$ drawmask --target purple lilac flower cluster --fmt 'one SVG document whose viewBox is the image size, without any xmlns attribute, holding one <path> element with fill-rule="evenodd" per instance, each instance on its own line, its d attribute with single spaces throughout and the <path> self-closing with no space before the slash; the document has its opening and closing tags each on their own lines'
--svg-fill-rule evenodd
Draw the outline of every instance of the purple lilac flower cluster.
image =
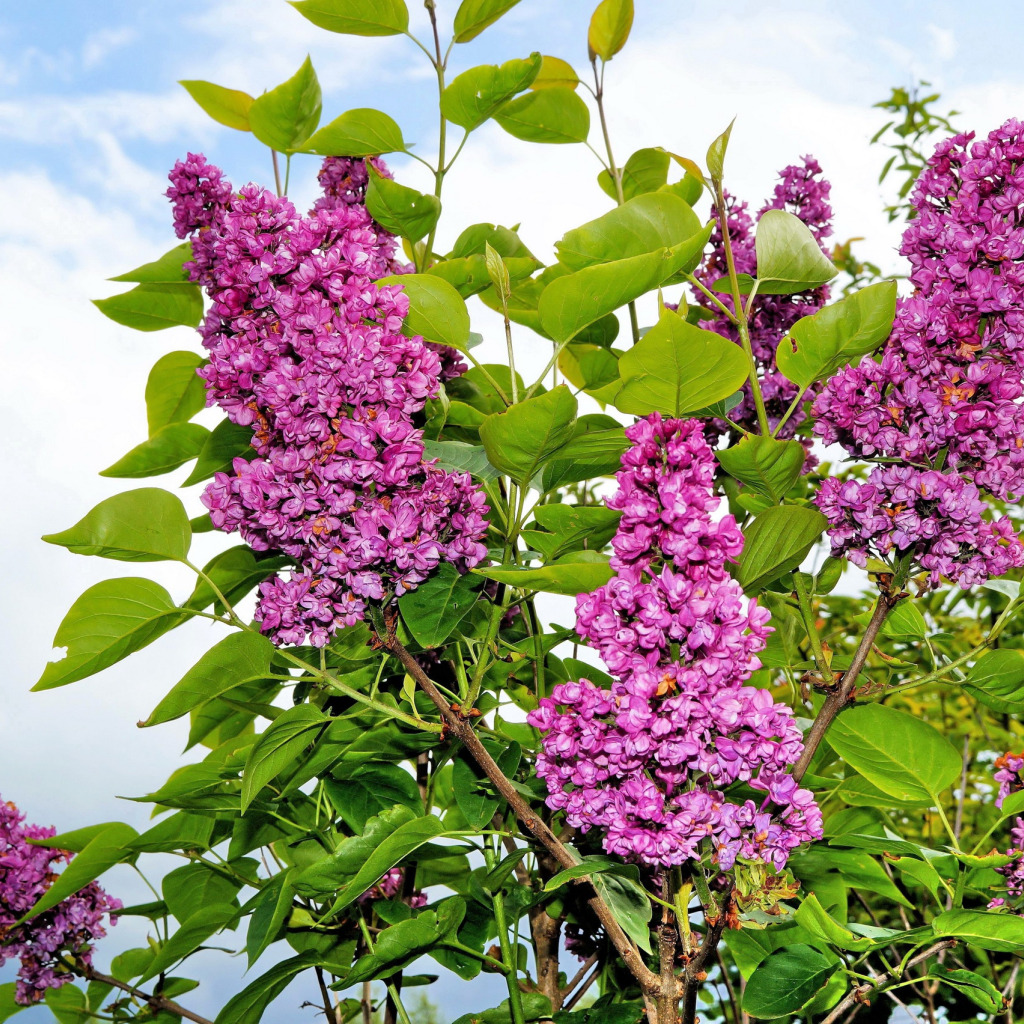
<svg viewBox="0 0 1024 1024">
<path fill-rule="evenodd" d="M 749 324 L 751 347 L 758 365 L 760 386 L 773 430 L 799 390 L 776 370 L 775 357 L 778 343 L 797 320 L 820 309 L 828 299 L 828 286 L 793 295 L 758 296 Z M 832 233 L 832 210 L 829 204 L 830 183 L 822 177 L 821 167 L 813 157 L 805 156 L 800 164 L 788 166 L 781 171 L 772 196 L 759 211 L 758 218 L 769 210 L 784 210 L 801 218 L 820 246 Z M 756 276 L 755 223 L 748 212 L 748 205 L 726 193 L 726 220 L 737 273 Z M 708 288 L 728 274 L 721 228 L 716 219 L 710 250 L 694 276 Z M 716 318 L 702 325 L 739 344 L 738 333 L 709 299 L 699 293 L 696 300 Z M 742 401 L 729 416 L 736 422 L 753 428 L 756 423 L 756 412 L 749 382 L 744 385 Z M 779 437 L 791 437 L 805 416 L 799 409 L 783 427 Z M 709 420 L 706 429 L 710 438 L 725 435 L 730 429 L 722 420 Z M 733 309 L 732 297 L 723 294 L 720 299 L 728 308 Z"/>
<path fill-rule="evenodd" d="M 391 899 L 402 896 L 405 874 L 404 869 L 396 867 L 386 872 L 373 886 L 358 897 L 358 902 L 362 905 L 367 905 L 378 899 Z M 428 901 L 426 894 L 419 890 L 415 890 L 408 900 L 408 905 L 414 909 L 420 908 L 426 905 Z"/>
<path fill-rule="evenodd" d="M 212 305 L 200 330 L 210 361 L 202 370 L 209 404 L 218 404 L 233 422 L 252 428 L 257 459 L 235 458 L 232 473 L 217 473 L 202 498 L 217 529 L 239 534 L 255 550 L 281 550 L 301 566 L 288 580 L 276 576 L 261 584 L 257 618 L 274 642 L 326 644 L 335 630 L 363 618 L 367 600 L 382 600 L 415 588 L 444 560 L 466 571 L 483 559 L 486 504 L 468 475 L 444 472 L 425 460 L 422 436 L 413 419 L 438 392 L 440 381 L 464 371 L 456 355 L 401 332 L 410 301 L 400 285 L 377 285 L 379 278 L 408 269 L 395 260 L 396 240 L 372 220 L 363 202 L 368 173 L 365 162 L 328 157 L 319 176 L 326 193 L 305 218 L 287 200 L 251 183 L 233 194 L 218 170 L 192 154 L 169 175 L 178 235 L 192 235 L 193 260 L 186 265 L 192 279 L 205 287 Z"/>
<path fill-rule="evenodd" d="M 47 990 L 63 986 L 73 976 L 61 962 L 63 956 L 90 964 L 93 943 L 106 934 L 102 919 L 122 908 L 121 901 L 107 895 L 95 881 L 54 906 L 21 924 L 15 924 L 49 889 L 58 876 L 54 869 L 57 864 L 70 860 L 72 855 L 44 846 L 30 844 L 29 840 L 49 839 L 57 833 L 55 829 L 25 824 L 23 815 L 14 804 L 0 800 L 0 963 L 13 958 L 20 961 L 15 999 L 18 1004 L 29 1005 L 43 999 Z M 116 924 L 116 916 L 110 916 L 110 924 Z"/>
<path fill-rule="evenodd" d="M 916 214 L 904 233 L 900 252 L 910 260 L 914 295 L 899 300 L 893 330 L 879 360 L 869 356 L 831 377 L 814 404 L 815 430 L 826 443 L 840 443 L 852 456 L 909 463 L 898 471 L 875 467 L 864 482 L 827 480 L 818 501 L 830 521 L 833 550 L 864 566 L 868 555 L 913 554 L 918 564 L 930 570 L 933 584 L 942 574 L 965 588 L 1024 564 L 1024 548 L 1008 520 L 983 520 L 981 490 L 1006 500 L 1024 494 L 1024 222 L 1024 126 L 1014 119 L 972 145 L 973 134 L 959 135 L 940 143 L 914 188 L 911 201 Z"/>
<path fill-rule="evenodd" d="M 769 612 L 746 598 L 725 567 L 741 552 L 743 539 L 731 515 L 713 519 L 720 500 L 712 494 L 715 461 L 698 421 L 665 420 L 656 413 L 626 429 L 632 447 L 623 455 L 617 493 L 606 503 L 623 514 L 613 543 L 615 576 L 606 586 L 577 598 L 577 632 L 599 652 L 615 681 L 607 691 L 585 679 L 558 685 L 528 720 L 545 734 L 536 769 L 547 785 L 549 807 L 563 811 L 570 826 L 603 829 L 605 850 L 653 866 L 672 866 L 700 856 L 704 839 L 722 871 L 731 868 L 738 858 L 760 861 L 781 871 L 793 847 L 821 836 L 821 815 L 809 791 L 799 789 L 787 769 L 801 755 L 802 739 L 789 708 L 774 702 L 767 691 L 746 685 L 769 631 Z M 730 801 L 722 789 L 738 781 L 765 796 Z"/>
<path fill-rule="evenodd" d="M 1006 879 L 1008 895 L 1014 900 L 1024 896 L 1024 817 L 1017 816 L 1010 832 L 1011 844 L 1007 854 L 1016 856 L 1012 863 L 994 869 Z M 1018 754 L 1007 753 L 996 758 L 994 778 L 999 784 L 999 791 L 995 802 L 996 808 L 1001 808 L 1006 797 L 1013 793 L 1024 790 L 1024 779 L 1021 774 L 1024 769 L 1024 753 Z M 989 908 L 994 909 L 1006 905 L 1006 898 L 998 897 L 990 901 Z"/>
</svg>

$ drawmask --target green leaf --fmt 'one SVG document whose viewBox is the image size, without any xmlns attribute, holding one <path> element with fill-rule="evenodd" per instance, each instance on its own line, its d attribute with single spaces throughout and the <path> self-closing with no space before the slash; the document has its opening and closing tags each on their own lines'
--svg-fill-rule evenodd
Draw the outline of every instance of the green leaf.
<svg viewBox="0 0 1024 1024">
<path fill-rule="evenodd" d="M 611 538 L 621 517 L 619 512 L 600 506 L 576 506 L 561 504 L 552 504 L 534 507 L 534 516 L 537 522 L 550 532 L 556 544 L 552 549 L 552 555 L 579 548 L 585 543 L 589 549 L 599 551 Z"/>
<path fill-rule="evenodd" d="M 68 684 L 95 674 L 145 646 L 189 617 L 189 613 L 176 607 L 165 589 L 153 581 L 143 578 L 121 578 L 102 581 L 88 589 L 73 605 L 59 626 L 54 641 L 54 647 L 68 647 L 64 660 L 49 663 L 32 690 L 44 690 Z"/>
<path fill-rule="evenodd" d="M 406 147 L 399 125 L 385 113 L 371 108 L 356 108 L 343 114 L 315 133 L 305 144 L 302 151 L 326 155 L 362 157 L 404 151 Z"/>
<path fill-rule="evenodd" d="M 517 4 L 520 0 L 462 0 L 454 18 L 454 39 L 456 43 L 466 43 L 473 39 Z"/>
<path fill-rule="evenodd" d="M 1024 704 L 1024 651 L 1006 648 L 985 652 L 968 672 L 964 687 L 972 696 L 997 712 L 1008 714 L 1019 714 Z"/>
<path fill-rule="evenodd" d="M 575 272 L 597 264 L 605 263 L 672 247 L 701 233 L 701 224 L 695 213 L 684 201 L 669 193 L 650 192 L 628 201 L 598 218 L 566 233 L 556 245 L 556 251 L 560 262 Z"/>
<path fill-rule="evenodd" d="M 162 943 L 153 960 L 140 979 L 141 984 L 173 967 L 177 962 L 196 950 L 209 938 L 221 929 L 238 914 L 238 908 L 227 903 L 214 903 L 197 908 L 194 913 L 184 920 L 178 929 L 166 942 Z"/>
<path fill-rule="evenodd" d="M 621 456 L 630 446 L 621 427 L 605 430 L 595 430 L 577 434 L 559 450 L 559 458 L 577 460 L 607 459 L 617 465 Z"/>
<path fill-rule="evenodd" d="M 671 158 L 668 152 L 660 147 L 639 149 L 630 156 L 621 172 L 621 180 L 624 199 L 628 201 L 644 194 L 655 192 L 666 185 Z M 613 200 L 617 200 L 617 193 L 612 175 L 605 169 L 599 173 L 598 182 L 603 191 Z"/>
<path fill-rule="evenodd" d="M 608 582 L 614 576 L 606 555 L 590 551 L 578 551 L 569 553 L 542 567 L 528 568 L 506 565 L 474 569 L 473 572 L 490 579 L 523 589 L 571 596 L 592 591 Z"/>
<path fill-rule="evenodd" d="M 461 73 L 446 87 L 440 98 L 440 111 L 448 120 L 471 132 L 486 121 L 507 101 L 530 86 L 541 68 L 541 54 L 533 53 L 527 60 L 514 59 L 499 65 L 480 65 Z"/>
<path fill-rule="evenodd" d="M 871 948 L 875 943 L 870 939 L 855 936 L 851 931 L 832 918 L 823 907 L 814 893 L 810 893 L 801 903 L 795 916 L 798 923 L 813 936 L 839 948 L 860 952 Z"/>
<path fill-rule="evenodd" d="M 48 543 L 63 546 L 73 553 L 133 562 L 147 562 L 165 560 L 181 560 L 187 557 L 191 541 L 191 527 L 183 504 L 173 493 L 157 488 L 141 488 L 116 494 L 100 503 L 74 526 L 60 533 L 45 535 L 42 539 Z"/>
<path fill-rule="evenodd" d="M 733 575 L 749 595 L 757 592 L 789 571 L 798 567 L 812 547 L 819 539 L 827 524 L 825 517 L 816 509 L 793 505 L 771 506 L 761 512 L 744 531 L 744 547 Z"/>
<path fill-rule="evenodd" d="M 590 116 L 586 103 L 571 89 L 544 89 L 539 91 L 531 91 L 508 102 L 493 115 L 498 124 L 508 133 L 524 141 L 554 144 L 580 143 L 586 141 L 589 134 Z"/>
<path fill-rule="evenodd" d="M 781 441 L 767 436 L 745 435 L 736 446 L 714 453 L 720 464 L 731 476 L 778 503 L 799 479 L 806 456 L 803 446 L 797 441 Z"/>
<path fill-rule="evenodd" d="M 193 285 L 143 283 L 127 292 L 103 299 L 93 300 L 93 304 L 106 316 L 117 323 L 141 331 L 154 331 L 176 326 L 197 327 L 203 315 L 203 303 L 199 288 Z"/>
<path fill-rule="evenodd" d="M 960 754 L 932 725 L 910 714 L 887 706 L 872 703 L 853 706 L 838 716 L 827 734 L 828 743 L 847 763 L 885 793 L 904 799 L 919 799 L 930 797 L 933 801 L 959 777 L 962 767 Z"/>
<path fill-rule="evenodd" d="M 889 336 L 896 311 L 896 281 L 884 281 L 864 288 L 799 320 L 779 343 L 776 358 L 779 370 L 789 380 L 803 387 L 830 376 L 856 358 L 872 351 Z"/>
<path fill-rule="evenodd" d="M 132 852 L 148 852 L 203 851 L 209 849 L 213 835 L 215 822 L 212 818 L 180 811 L 162 818 L 151 828 L 139 836 L 131 845 Z"/>
<path fill-rule="evenodd" d="M 437 647 L 445 641 L 473 606 L 480 585 L 474 577 L 461 574 L 451 563 L 442 562 L 431 577 L 415 589 L 403 595 L 398 602 L 403 620 L 418 643 L 425 648 Z"/>
<path fill-rule="evenodd" d="M 246 948 L 248 963 L 250 968 L 275 939 L 291 912 L 295 893 L 291 885 L 291 878 L 296 871 L 293 867 L 273 877 L 263 888 L 255 904 L 246 937 Z"/>
<path fill-rule="evenodd" d="M 780 210 L 767 210 L 757 223 L 755 242 L 758 290 L 759 294 L 790 294 L 815 288 L 831 280 L 839 272 L 822 251 L 807 226 L 796 215 Z"/>
<path fill-rule="evenodd" d="M 372 953 L 359 957 L 343 980 L 343 985 L 348 986 L 373 979 L 387 979 L 436 944 L 440 937 L 437 915 L 431 911 L 424 911 L 415 917 L 405 920 L 385 929 L 376 936 Z"/>
<path fill-rule="evenodd" d="M 480 437 L 490 462 L 495 468 L 523 486 L 527 485 L 543 462 L 569 440 L 574 432 L 578 403 L 566 385 L 560 385 L 545 393 L 525 400 L 501 413 L 491 415 L 479 426 Z"/>
<path fill-rule="evenodd" d="M 10 982 L 0 986 L 0 1022 L 6 1021 L 22 1010 L 26 1009 L 27 1007 L 14 1001 L 16 988 L 16 983 Z M 62 991 L 58 989 L 49 991 Z"/>
<path fill-rule="evenodd" d="M 376 221 L 393 234 L 414 241 L 424 238 L 436 225 L 441 213 L 441 202 L 436 196 L 422 193 L 382 176 L 372 165 L 368 165 L 369 177 L 365 200 L 367 209 Z"/>
<path fill-rule="evenodd" d="M 176 422 L 163 427 L 145 441 L 135 447 L 115 463 L 100 472 L 101 476 L 117 478 L 143 478 L 168 473 L 198 456 L 210 436 L 210 431 L 199 424 Z"/>
<path fill-rule="evenodd" d="M 253 431 L 251 427 L 238 425 L 225 418 L 207 436 L 198 454 L 196 464 L 181 486 L 189 486 L 213 476 L 217 472 L 232 472 L 232 461 L 238 457 L 253 457 L 255 453 L 251 446 Z"/>
<path fill-rule="evenodd" d="M 626 934 L 643 950 L 648 953 L 652 952 L 650 941 L 650 922 L 652 914 L 651 903 L 646 891 L 638 882 L 629 877 L 620 874 L 600 873 L 593 875 L 591 880 L 595 890 L 603 899 Z"/>
<path fill-rule="evenodd" d="M 470 336 L 470 318 L 465 302 L 452 285 L 440 278 L 430 274 L 402 274 L 378 280 L 377 285 L 400 285 L 409 295 L 409 311 L 403 326 L 403 333 L 410 336 L 420 335 L 429 341 L 453 347 L 462 352 L 468 351 Z"/>
<path fill-rule="evenodd" d="M 311 61 L 308 55 L 300 68 L 290 79 L 254 100 L 249 111 L 250 129 L 257 139 L 275 150 L 286 153 L 295 152 L 309 139 L 319 124 L 322 108 L 322 95 L 320 85 Z"/>
<path fill-rule="evenodd" d="M 488 481 L 495 479 L 499 474 L 488 460 L 485 449 L 481 446 L 455 441 L 431 441 L 427 440 L 423 442 L 424 448 L 424 461 L 436 460 L 439 468 L 451 471 L 469 473 L 481 480 Z"/>
<path fill-rule="evenodd" d="M 928 627 L 920 610 L 908 599 L 904 599 L 892 609 L 886 618 L 880 631 L 882 635 L 893 637 L 908 637 L 916 639 L 924 639 L 928 633 Z M 863 624 L 867 626 L 867 617 Z"/>
<path fill-rule="evenodd" d="M 299 704 L 285 711 L 259 736 L 250 751 L 244 768 L 241 801 L 241 809 L 243 814 L 262 789 L 287 767 L 299 758 L 314 737 L 331 719 L 311 704 Z"/>
<path fill-rule="evenodd" d="M 1003 1009 L 1005 1002 L 1001 992 L 987 979 L 973 971 L 962 969 L 950 969 L 937 962 L 929 968 L 928 978 L 942 982 L 960 992 L 982 1009 L 986 1014 L 993 1015 Z"/>
<path fill-rule="evenodd" d="M 724 161 L 735 120 L 735 117 L 727 127 L 711 144 L 706 155 L 706 162 L 710 176 L 718 183 L 722 180 L 724 169 Z M 694 164 L 694 170 L 699 170 Z"/>
<path fill-rule="evenodd" d="M 177 83 L 184 87 L 197 104 L 215 121 L 230 128 L 242 131 L 250 131 L 249 111 L 254 101 L 252 96 L 243 91 L 231 89 L 202 80 L 182 80 Z"/>
<path fill-rule="evenodd" d="M 182 264 L 193 259 L 191 242 L 183 242 L 156 260 L 142 265 L 125 273 L 109 279 L 115 282 L 131 282 L 188 286 L 192 284 Z"/>
<path fill-rule="evenodd" d="M 620 1002 L 592 1006 L 582 1010 L 572 1011 L 557 1011 L 551 1019 L 555 1024 L 640 1024 L 645 1018 L 645 1009 L 642 1002 Z"/>
<path fill-rule="evenodd" d="M 699 259 L 711 231 L 710 224 L 696 236 L 673 247 L 589 267 L 554 279 L 542 292 L 538 308 L 544 331 L 556 341 L 562 342 L 570 340 L 595 321 L 658 287 L 695 259 Z"/>
<path fill-rule="evenodd" d="M 536 90 L 548 88 L 567 88 L 575 90 L 579 84 L 579 77 L 571 65 L 563 59 L 544 54 L 542 60 L 541 69 L 531 85 L 532 89 Z"/>
<path fill-rule="evenodd" d="M 423 806 L 416 780 L 398 764 L 367 763 L 350 766 L 345 764 L 334 769 L 334 778 L 324 780 L 325 789 L 333 805 L 348 826 L 356 832 L 362 832 L 371 818 L 397 805 L 407 806 L 416 816 L 423 815 Z"/>
<path fill-rule="evenodd" d="M 932 922 L 933 933 L 939 937 L 953 937 L 963 940 L 968 947 L 973 946 L 992 951 L 1011 953 L 1019 956 L 1024 954 L 1024 919 L 1013 914 L 1002 914 L 976 910 L 949 910 L 938 915 Z"/>
<path fill-rule="evenodd" d="M 213 1024 L 258 1024 L 270 1003 L 282 993 L 296 975 L 316 964 L 320 958 L 314 952 L 306 952 L 277 964 L 228 1001 L 217 1016 Z"/>
<path fill-rule="evenodd" d="M 626 866 L 619 860 L 602 855 L 591 855 L 583 858 L 581 862 L 573 867 L 564 869 L 553 876 L 545 883 L 544 890 L 550 892 L 575 879 L 607 871 L 620 871 Z"/>
<path fill-rule="evenodd" d="M 670 310 L 664 310 L 657 325 L 647 332 L 640 341 L 619 358 L 619 372 L 623 383 L 615 398 L 615 406 L 626 413 L 645 415 L 654 411 L 676 417 L 699 410 L 732 394 L 748 378 L 749 364 L 742 350 L 732 342 L 714 333 L 691 325 Z"/>
<path fill-rule="evenodd" d="M 89 1012 L 85 993 L 73 984 L 68 984 L 56 989 L 52 988 L 46 991 L 43 1002 L 58 1024 L 89 1024 L 92 1018 Z"/>
<path fill-rule="evenodd" d="M 186 351 L 176 351 L 163 356 L 152 368 L 146 384 L 145 395 L 149 433 L 151 437 L 163 427 L 173 423 L 186 422 L 206 406 L 205 383 L 196 371 L 203 363 L 203 358 L 195 353 Z"/>
<path fill-rule="evenodd" d="M 263 635 L 247 631 L 231 633 L 219 642 L 198 661 L 160 702 L 142 726 L 153 726 L 179 718 L 211 699 L 247 682 L 264 678 L 269 671 L 274 647 Z"/>
<path fill-rule="evenodd" d="M 283 556 L 263 557 L 257 560 L 253 551 L 246 545 L 239 545 L 218 553 L 202 570 L 229 602 L 233 604 L 252 590 L 255 585 L 275 572 L 291 564 L 290 560 Z M 184 606 L 200 612 L 211 605 L 219 606 L 220 602 L 209 583 L 200 577 Z"/>
<path fill-rule="evenodd" d="M 472 828 L 483 829 L 491 821 L 501 805 L 501 801 L 495 796 L 486 775 L 476 763 L 464 755 L 455 759 L 453 763 L 452 781 L 456 802 L 466 820 Z M 503 747 L 491 741 L 483 741 L 506 778 L 512 778 L 518 769 L 522 754 L 521 746 L 514 741 Z"/>
<path fill-rule="evenodd" d="M 404 0 L 291 0 L 291 5 L 308 20 L 317 26 L 333 32 L 363 36 L 389 36 L 406 32 L 409 24 L 409 14 Z"/>
<path fill-rule="evenodd" d="M 138 835 L 135 829 L 123 823 L 111 823 L 96 835 L 71 861 L 50 887 L 32 907 L 21 917 L 17 923 L 26 921 L 55 906 L 96 879 L 112 866 L 132 856 L 131 843 Z"/>
<path fill-rule="evenodd" d="M 798 944 L 780 948 L 766 958 L 748 981 L 742 1002 L 744 1011 L 756 1018 L 773 1019 L 795 1013 L 808 1003 L 825 985 L 839 966 L 839 962 L 806 945 Z"/>
<path fill-rule="evenodd" d="M 588 50 L 591 60 L 597 55 L 604 61 L 608 61 L 623 48 L 628 38 L 634 18 L 633 0 L 601 0 L 593 14 L 588 29 Z"/>
</svg>

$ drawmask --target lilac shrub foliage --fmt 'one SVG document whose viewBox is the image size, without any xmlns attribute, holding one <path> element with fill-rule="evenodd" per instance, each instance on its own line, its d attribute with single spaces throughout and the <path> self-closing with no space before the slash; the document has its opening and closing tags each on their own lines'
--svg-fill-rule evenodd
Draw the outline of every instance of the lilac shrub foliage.
<svg viewBox="0 0 1024 1024">
<path fill-rule="evenodd" d="M 367 603 L 414 589 L 444 560 L 465 572 L 484 558 L 485 500 L 468 475 L 443 471 L 424 459 L 422 432 L 413 422 L 444 378 L 464 369 L 453 352 L 400 333 L 409 304 L 400 284 L 376 284 L 381 278 L 407 270 L 395 258 L 396 240 L 372 220 L 363 203 L 368 172 L 362 160 L 327 158 L 319 177 L 325 193 L 306 217 L 298 214 L 289 200 L 252 184 L 233 193 L 220 172 L 198 155 L 174 165 L 169 192 L 178 237 L 192 236 L 193 260 L 186 265 L 192 279 L 204 287 L 212 303 L 200 331 L 211 359 L 203 370 L 209 403 L 219 405 L 235 423 L 252 428 L 255 459 L 235 458 L 232 473 L 218 473 L 202 498 L 217 529 L 238 533 L 256 551 L 281 551 L 299 563 L 299 570 L 262 582 L 256 615 L 274 642 L 325 645 L 337 629 L 363 619 Z"/>
</svg>

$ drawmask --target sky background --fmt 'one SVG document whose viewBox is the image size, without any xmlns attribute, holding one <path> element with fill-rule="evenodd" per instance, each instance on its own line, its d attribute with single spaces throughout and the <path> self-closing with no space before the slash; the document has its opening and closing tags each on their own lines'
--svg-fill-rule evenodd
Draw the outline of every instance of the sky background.
<svg viewBox="0 0 1024 1024">
<path fill-rule="evenodd" d="M 133 573 L 122 563 L 76 557 L 38 541 L 41 534 L 66 528 L 102 499 L 130 485 L 95 475 L 145 438 L 144 384 L 150 367 L 163 353 L 199 343 L 185 328 L 143 335 L 106 321 L 89 301 L 123 289 L 106 281 L 175 245 L 165 191 L 167 169 L 187 151 L 203 151 L 236 184 L 272 181 L 268 152 L 250 136 L 213 124 L 175 82 L 201 78 L 257 94 L 290 76 L 309 52 L 324 88 L 324 123 L 351 107 L 373 106 L 388 112 L 427 158 L 436 146 L 434 79 L 423 55 L 406 38 L 362 39 L 318 31 L 280 0 L 103 0 L 41 0 L 0 5 L 0 276 L 3 300 L 3 463 L 8 478 L 0 508 L 6 584 L 0 591 L 0 630 L 6 646 L 0 714 L 0 794 L 24 808 L 31 820 L 63 830 L 115 819 L 145 828 L 145 806 L 116 798 L 153 791 L 180 763 L 187 728 L 180 722 L 143 732 L 134 726 L 216 638 L 210 623 L 189 624 L 101 675 L 59 690 L 28 694 L 49 655 L 54 631 L 77 595 L 101 578 Z M 682 4 L 676 0 L 639 0 L 632 38 L 608 68 L 606 87 L 612 141 L 620 163 L 640 146 L 659 145 L 701 160 L 709 142 L 736 116 L 726 170 L 730 189 L 756 207 L 771 190 L 776 170 L 809 152 L 818 158 L 831 182 L 837 241 L 861 235 L 860 253 L 889 269 L 899 268 L 897 230 L 886 223 L 877 176 L 885 155 L 867 142 L 885 119 L 871 104 L 924 77 L 944 93 L 943 108 L 962 111 L 956 123 L 983 132 L 1024 111 L 1024 5 L 995 1 L 966 12 L 962 3 L 877 0 L 846 5 L 797 2 Z M 444 252 L 464 226 L 478 221 L 519 224 L 524 241 L 546 262 L 561 233 L 609 208 L 594 179 L 600 166 L 583 146 L 539 146 L 517 141 L 491 123 L 474 134 L 447 182 L 437 249 Z M 452 54 L 450 73 L 540 50 L 584 68 L 590 0 L 523 0 L 504 20 Z M 210 977 L 187 1003 L 210 1017 L 237 986 L 243 964 L 213 954 L 198 968 Z M 498 1002 L 502 988 L 486 978 L 467 991 L 440 990 L 452 1016 Z M 298 156 L 292 171 L 293 195 L 300 206 L 312 199 L 318 160 Z M 289 992 L 264 1019 L 270 1024 L 314 1019 Z M 192 587 L 182 569 L 144 566 L 180 600 Z M 108 886 L 128 902 L 145 898 L 142 883 L 125 869 Z M 107 955 L 142 940 L 143 931 L 125 919 L 107 942 Z M 542 366 L 551 350 L 520 336 L 518 352 L 525 371 Z M 391 158 L 398 180 L 426 189 L 423 167 L 405 158 Z M 500 351 L 493 321 L 473 299 L 470 310 L 495 359 Z M 200 561 L 227 544 L 223 538 L 204 534 L 193 549 Z M 413 33 L 426 38 L 426 13 L 411 3 Z M 450 25 L 456 0 L 437 0 L 443 25 Z M 188 473 L 187 467 L 155 484 L 175 488 Z M 28 1024 L 53 1018 L 35 1009 L 18 1018 Z M 201 510 L 196 488 L 183 493 L 194 515 Z"/>
</svg>

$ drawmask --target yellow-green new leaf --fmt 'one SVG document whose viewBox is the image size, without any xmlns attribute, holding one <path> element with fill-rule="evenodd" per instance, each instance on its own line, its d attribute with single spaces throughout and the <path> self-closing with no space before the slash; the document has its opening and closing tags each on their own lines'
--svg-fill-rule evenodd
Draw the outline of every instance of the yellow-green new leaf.
<svg viewBox="0 0 1024 1024">
<path fill-rule="evenodd" d="M 491 117 L 508 101 L 533 83 L 541 67 L 541 54 L 534 53 L 526 60 L 514 59 L 499 65 L 480 65 L 461 73 L 446 87 L 440 98 L 440 111 L 449 120 L 471 132 Z"/>
<path fill-rule="evenodd" d="M 454 18 L 454 39 L 456 43 L 466 43 L 475 38 L 483 31 L 515 6 L 520 0 L 462 0 Z"/>
<path fill-rule="evenodd" d="M 250 131 L 249 111 L 254 101 L 253 97 L 244 91 L 231 89 L 202 80 L 183 80 L 179 82 L 202 109 L 213 119 L 219 123 L 231 128 L 242 131 Z"/>
<path fill-rule="evenodd" d="M 494 114 L 494 118 L 503 129 L 515 137 L 525 141 L 553 144 L 583 143 L 589 135 L 590 115 L 587 105 L 574 91 L 567 89 L 543 89 L 539 91 L 531 91 L 506 103 Z"/>
<path fill-rule="evenodd" d="M 588 51 L 592 61 L 596 55 L 607 62 L 623 48 L 629 36 L 634 16 L 633 0 L 601 0 L 592 16 L 588 31 Z"/>
<path fill-rule="evenodd" d="M 291 5 L 308 20 L 317 26 L 333 32 L 363 36 L 389 36 L 406 32 L 409 24 L 409 13 L 404 0 L 291 0 Z"/>
</svg>

